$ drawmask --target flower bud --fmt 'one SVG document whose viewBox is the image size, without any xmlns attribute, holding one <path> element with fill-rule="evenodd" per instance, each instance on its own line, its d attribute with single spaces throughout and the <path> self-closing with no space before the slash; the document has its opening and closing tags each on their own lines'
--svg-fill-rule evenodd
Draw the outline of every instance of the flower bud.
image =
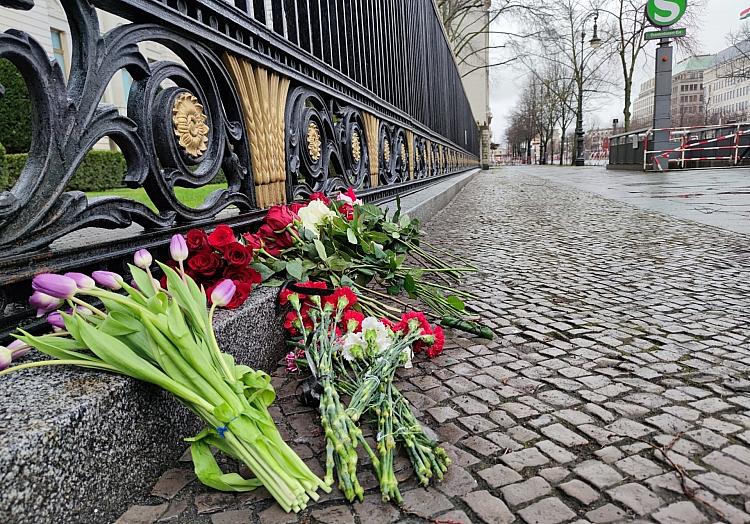
<svg viewBox="0 0 750 524">
<path fill-rule="evenodd" d="M 136 266 L 144 270 L 149 268 L 153 262 L 153 257 L 147 249 L 141 249 L 136 251 L 134 255 L 134 262 Z"/>
<path fill-rule="evenodd" d="M 20 340 L 15 340 L 6 347 L 11 351 L 13 360 L 15 360 L 27 354 L 31 350 L 31 346 L 27 345 L 27 344 Z"/>
<path fill-rule="evenodd" d="M 32 287 L 34 291 L 38 291 L 55 298 L 64 299 L 68 299 L 73 297 L 77 290 L 77 285 L 75 280 L 66 276 L 49 273 L 44 273 L 34 277 L 32 281 Z"/>
<path fill-rule="evenodd" d="M 186 260 L 188 256 L 188 248 L 184 237 L 180 234 L 175 234 L 172 238 L 170 244 L 170 254 L 173 260 L 178 262 Z"/>
<path fill-rule="evenodd" d="M 38 291 L 36 291 L 29 297 L 29 303 L 36 311 L 36 316 L 40 317 L 49 312 L 59 307 L 63 302 L 63 300 L 59 299 Z"/>
<path fill-rule="evenodd" d="M 52 326 L 56 328 L 65 329 L 65 324 L 62 316 L 58 311 L 51 313 L 47 316 L 47 322 Z"/>
<path fill-rule="evenodd" d="M 63 275 L 74 280 L 77 284 L 78 288 L 83 290 L 92 289 L 96 287 L 96 282 L 90 277 L 82 273 L 74 272 L 70 272 Z"/>
<path fill-rule="evenodd" d="M 12 354 L 10 350 L 6 347 L 0 346 L 0 371 L 7 369 L 10 365 L 12 361 Z"/>
<path fill-rule="evenodd" d="M 107 271 L 96 271 L 91 274 L 96 283 L 102 286 L 111 290 L 117 290 L 121 289 L 124 281 L 122 277 L 118 274 L 113 272 Z"/>
<path fill-rule="evenodd" d="M 225 279 L 214 288 L 211 294 L 211 303 L 217 306 L 223 307 L 230 303 L 235 293 L 236 289 L 234 282 L 230 279 Z"/>
</svg>

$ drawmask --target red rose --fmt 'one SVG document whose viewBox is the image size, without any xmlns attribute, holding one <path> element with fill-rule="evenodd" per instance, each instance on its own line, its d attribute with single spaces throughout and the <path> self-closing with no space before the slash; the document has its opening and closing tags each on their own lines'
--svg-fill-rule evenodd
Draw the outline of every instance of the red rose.
<svg viewBox="0 0 750 524">
<path fill-rule="evenodd" d="M 197 229 L 192 229 L 187 232 L 186 237 L 186 241 L 189 251 L 193 253 L 207 248 L 209 247 L 208 239 L 208 235 L 203 230 Z"/>
<path fill-rule="evenodd" d="M 223 277 L 225 278 L 232 279 L 236 284 L 239 283 L 260 284 L 262 280 L 261 274 L 249 267 L 232 267 L 230 266 L 224 270 Z"/>
<path fill-rule="evenodd" d="M 223 225 L 218 225 L 212 233 L 208 235 L 207 239 L 209 244 L 214 247 L 220 249 L 227 245 L 236 241 L 235 235 L 232 229 L 227 225 L 221 224 Z"/>
<path fill-rule="evenodd" d="M 318 200 L 326 204 L 326 205 L 330 205 L 331 201 L 324 193 L 320 192 L 315 192 L 311 194 L 310 193 L 309 201 Z"/>
<path fill-rule="evenodd" d="M 289 231 L 283 231 L 279 233 L 275 232 L 270 225 L 265 224 L 259 229 L 258 234 L 263 240 L 264 249 L 272 256 L 277 257 L 282 249 L 292 246 L 294 241 L 292 236 Z"/>
<path fill-rule="evenodd" d="M 238 242 L 233 242 L 221 248 L 225 261 L 231 266 L 235 266 L 239 267 L 246 266 L 252 261 L 253 255 L 252 250 L 247 248 Z"/>
<path fill-rule="evenodd" d="M 270 208 L 265 218 L 265 222 L 274 232 L 279 232 L 285 229 L 294 222 L 296 215 L 288 206 L 278 205 Z"/>
<path fill-rule="evenodd" d="M 222 261 L 218 254 L 209 249 L 205 249 L 197 253 L 187 260 L 188 268 L 203 278 L 210 278 L 215 276 L 220 270 L 222 265 Z"/>
<path fill-rule="evenodd" d="M 252 284 L 242 282 L 234 281 L 236 289 L 232 299 L 225 307 L 227 309 L 235 309 L 244 304 L 248 297 L 252 288 Z M 206 290 L 206 294 L 208 298 L 208 302 L 211 303 L 210 297 L 213 290 L 222 280 L 219 280 L 208 288 Z"/>
<path fill-rule="evenodd" d="M 306 205 L 307 204 L 297 202 L 293 202 L 295 203 L 290 204 L 289 209 L 296 215 L 298 215 L 299 210 L 303 209 Z"/>
<path fill-rule="evenodd" d="M 246 243 L 246 247 L 253 251 L 253 253 L 259 250 L 263 247 L 263 242 L 260 236 L 257 234 L 244 233 L 243 238 Z"/>
</svg>

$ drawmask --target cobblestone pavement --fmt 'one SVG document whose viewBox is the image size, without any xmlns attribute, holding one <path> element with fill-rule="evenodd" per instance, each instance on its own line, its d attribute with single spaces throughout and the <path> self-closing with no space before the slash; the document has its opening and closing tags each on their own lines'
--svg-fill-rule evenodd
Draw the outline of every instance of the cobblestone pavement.
<svg viewBox="0 0 750 524">
<path fill-rule="evenodd" d="M 532 523 L 648 521 L 664 524 L 750 523 L 750 307 L 749 237 L 641 209 L 524 174 L 506 171 L 484 174 L 474 181 L 426 228 L 433 241 L 471 257 L 483 270 L 466 284 L 487 301 L 479 307 L 500 336 L 492 343 L 451 333 L 444 356 L 400 374 L 399 388 L 407 392 L 421 419 L 437 433 L 455 462 L 444 482 L 428 490 L 415 487 L 406 460 L 398 461 L 405 503 L 402 509 L 380 502 L 373 476 L 363 467 L 361 479 L 369 489 L 364 504 L 346 505 L 335 491 L 298 517 L 284 515 L 263 492 L 244 495 L 218 494 L 193 481 L 188 462 L 179 464 L 156 485 L 154 494 L 129 510 L 119 523 L 162 521 L 223 524 L 245 522 L 282 523 L 299 521 L 332 523 L 443 522 Z M 314 414 L 299 405 L 294 396 L 295 380 L 279 372 L 274 379 L 281 400 L 273 412 L 284 434 L 306 460 L 321 472 L 321 433 Z"/>
<path fill-rule="evenodd" d="M 571 167 L 549 166 L 523 166 L 515 169 L 520 173 L 530 173 L 562 184 L 630 203 L 641 208 L 653 210 L 750 235 L 750 185 L 748 168 L 726 168 L 706 170 L 675 170 L 663 173 L 615 170 L 608 170 L 601 166 Z"/>
</svg>

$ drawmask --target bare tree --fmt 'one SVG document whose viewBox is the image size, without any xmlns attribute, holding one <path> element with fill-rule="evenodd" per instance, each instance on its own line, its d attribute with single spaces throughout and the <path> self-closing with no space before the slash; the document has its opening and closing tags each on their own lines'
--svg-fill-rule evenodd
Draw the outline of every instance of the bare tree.
<svg viewBox="0 0 750 524">
<path fill-rule="evenodd" d="M 505 65 L 517 60 L 515 56 L 503 56 L 486 62 L 485 58 L 490 51 L 506 49 L 509 41 L 516 38 L 524 38 L 530 36 L 522 32 L 499 29 L 498 25 L 503 22 L 502 27 L 508 27 L 512 25 L 511 21 L 518 17 L 521 13 L 535 11 L 529 4 L 520 0 L 437 0 L 437 5 L 459 66 L 463 66 L 462 76 L 466 76 L 478 70 Z M 489 38 L 494 34 L 496 38 Z"/>
<path fill-rule="evenodd" d="M 608 0 L 598 7 L 599 11 L 609 17 L 608 36 L 605 40 L 609 42 L 612 53 L 616 56 L 622 76 L 622 88 L 624 92 L 623 109 L 624 126 L 626 131 L 630 128 L 632 116 L 633 81 L 637 70 L 646 54 L 646 46 L 649 41 L 645 39 L 645 32 L 652 28 L 646 18 L 643 0 Z M 696 23 L 703 10 L 704 0 L 692 0 L 689 8 L 679 25 L 690 29 L 696 28 Z M 697 41 L 690 37 L 677 39 L 677 44 L 689 53 L 694 54 L 698 46 Z"/>
</svg>

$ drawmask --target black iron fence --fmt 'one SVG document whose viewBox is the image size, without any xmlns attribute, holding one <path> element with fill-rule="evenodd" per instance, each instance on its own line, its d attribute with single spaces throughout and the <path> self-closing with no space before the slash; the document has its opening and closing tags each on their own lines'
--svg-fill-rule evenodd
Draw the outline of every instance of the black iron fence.
<svg viewBox="0 0 750 524">
<path fill-rule="evenodd" d="M 117 271 L 136 245 L 158 249 L 173 232 L 225 222 L 244 229 L 257 222 L 264 208 L 320 191 L 331 193 L 352 185 L 372 201 L 478 165 L 478 131 L 433 0 L 60 0 L 69 22 L 72 47 L 69 77 L 32 37 L 14 29 L 0 35 L 0 57 L 12 61 L 26 81 L 33 108 L 33 138 L 28 160 L 13 188 L 0 194 L 0 331 L 27 313 L 20 300 L 27 295 L 29 278 L 35 271 L 109 266 Z M 105 136 L 114 141 L 127 159 L 126 185 L 144 189 L 153 206 L 121 197 L 92 198 L 65 188 L 85 155 Z M 133 79 L 125 115 L 100 102 L 115 73 L 124 68 Z M 213 192 L 197 207 L 188 206 L 174 195 L 177 187 L 197 188 L 211 183 L 221 174 L 227 185 Z M 148 62 L 138 45 L 153 41 L 170 49 L 177 59 Z M 111 12 L 131 21 L 102 35 L 96 9 Z M 33 9 L 34 0 L 0 0 L 0 9 Z"/>
</svg>

